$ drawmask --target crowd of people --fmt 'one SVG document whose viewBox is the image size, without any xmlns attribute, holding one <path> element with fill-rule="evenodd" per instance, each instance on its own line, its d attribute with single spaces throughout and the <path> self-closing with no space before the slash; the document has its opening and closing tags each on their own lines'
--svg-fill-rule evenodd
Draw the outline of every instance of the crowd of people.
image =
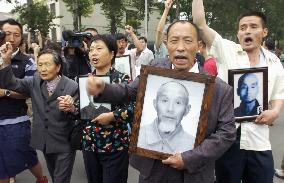
<svg viewBox="0 0 284 183">
<path fill-rule="evenodd" d="M 0 28 L 5 34 L 0 43 L 0 183 L 8 183 L 24 170 L 29 169 L 38 183 L 70 183 L 77 150 L 71 146 L 70 135 L 77 121 L 83 125 L 81 132 L 80 151 L 82 151 L 88 183 L 127 183 L 129 164 L 139 171 L 139 183 L 162 183 L 166 182 L 185 183 L 189 182 L 198 183 L 272 183 L 274 174 L 284 180 L 284 158 L 280 169 L 275 169 L 269 137 L 269 128 L 279 116 L 284 100 L 284 71 L 270 39 L 264 40 L 268 33 L 266 16 L 261 12 L 247 12 L 239 16 L 237 23 L 237 35 L 239 44 L 224 38 L 206 24 L 203 0 L 192 0 L 192 21 L 176 20 L 170 24 L 166 24 L 168 14 L 173 4 L 173 0 L 166 0 L 164 11 L 157 27 L 154 50 L 147 49 L 147 37 L 137 37 L 133 28 L 129 25 L 125 26 L 125 32 L 114 35 L 101 34 L 94 28 L 87 28 L 83 31 L 92 35 L 75 46 L 69 39 L 63 47 L 47 38 L 44 42 L 40 31 L 36 30 L 37 41 L 31 41 L 32 30 L 29 30 L 27 41 L 23 40 L 23 26 L 14 19 L 0 21 Z M 138 134 L 142 136 L 138 145 L 147 149 L 166 152 L 172 155 L 166 159 L 160 160 L 128 153 L 130 138 L 140 78 L 141 64 L 173 70 L 177 73 L 190 72 L 205 75 L 216 76 L 211 105 L 208 110 L 205 137 L 200 144 L 194 146 L 195 138 L 183 130 L 181 122 L 191 109 L 190 99 L 191 95 L 183 84 L 175 81 L 166 82 L 160 86 L 153 103 L 157 117 Z M 234 90 L 228 83 L 228 70 L 235 69 L 257 68 L 268 67 L 268 100 L 271 106 L 266 110 L 262 108 L 255 96 L 259 93 L 259 82 L 255 74 L 249 73 L 243 74 L 238 81 L 237 94 L 241 100 L 240 106 L 234 108 Z M 80 110 L 79 76 L 87 76 L 86 87 L 88 105 Z M 115 65 L 115 58 L 129 54 L 131 74 L 121 72 Z M 43 153 L 51 180 L 44 175 L 41 164 L 38 159 L 36 149 Z M 256 120 L 243 123 L 235 122 L 235 117 L 255 115 Z M 28 116 L 28 107 L 25 100 L 30 98 L 32 105 L 32 116 Z M 101 103 L 108 103 L 112 106 L 99 111 Z M 131 38 L 135 48 L 130 48 L 127 35 Z M 106 82 L 99 76 L 108 76 L 111 82 Z"/>
</svg>

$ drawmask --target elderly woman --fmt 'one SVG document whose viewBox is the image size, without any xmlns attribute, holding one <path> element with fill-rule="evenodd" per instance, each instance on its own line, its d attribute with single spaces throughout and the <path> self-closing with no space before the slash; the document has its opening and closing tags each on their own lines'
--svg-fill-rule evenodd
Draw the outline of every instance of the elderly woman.
<svg viewBox="0 0 284 183">
<path fill-rule="evenodd" d="M 88 181 L 90 183 L 126 183 L 128 175 L 129 155 L 128 157 L 129 134 L 128 122 L 123 119 L 127 115 L 133 115 L 133 103 L 129 104 L 127 103 L 121 106 L 112 104 L 111 111 L 99 114 L 98 116 L 94 116 L 94 119 L 86 122 L 82 144 L 83 148 L 83 154 Z M 111 83 L 122 83 L 120 82 L 129 83 L 131 78 L 127 75 L 119 72 L 113 66 L 118 48 L 115 39 L 109 35 L 98 35 L 91 41 L 89 56 L 91 64 L 93 65 L 95 69 L 93 75 L 105 75 L 110 76 Z"/>
<path fill-rule="evenodd" d="M 72 112 L 75 112 L 76 108 L 73 104 L 73 98 L 77 100 L 77 90 L 78 86 L 76 82 L 62 75 L 62 61 L 59 55 L 55 51 L 49 50 L 45 50 L 40 53 L 38 57 L 37 68 L 38 73 L 36 73 L 34 77 L 29 79 L 17 79 L 13 74 L 11 66 L 11 43 L 7 43 L 0 47 L 1 56 L 4 61 L 4 63 L 0 71 L 0 86 L 6 88 L 22 93 L 24 93 L 31 97 L 32 101 L 34 120 L 32 126 L 32 131 L 31 144 L 33 148 L 40 150 L 43 152 L 51 178 L 53 183 L 69 183 L 71 178 L 72 171 L 75 158 L 75 151 L 71 150 L 68 138 L 69 133 L 73 127 L 72 120 Z"/>
</svg>

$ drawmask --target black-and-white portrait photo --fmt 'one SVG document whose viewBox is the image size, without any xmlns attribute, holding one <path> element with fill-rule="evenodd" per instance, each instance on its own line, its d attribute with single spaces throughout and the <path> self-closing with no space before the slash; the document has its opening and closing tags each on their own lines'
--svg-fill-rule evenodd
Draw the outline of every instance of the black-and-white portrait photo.
<svg viewBox="0 0 284 183">
<path fill-rule="evenodd" d="M 115 69 L 121 72 L 122 73 L 129 74 L 127 75 L 132 76 L 132 72 L 130 62 L 130 56 L 128 55 L 124 55 L 126 56 L 119 56 L 115 58 L 115 66 L 114 64 Z"/>
<path fill-rule="evenodd" d="M 140 126 L 137 145 L 138 147 L 155 151 L 172 154 L 178 152 L 183 152 L 194 148 L 195 141 L 198 125 L 205 87 L 205 83 L 191 82 L 193 81 L 175 79 L 156 75 L 148 75 Z"/>
<path fill-rule="evenodd" d="M 84 77 L 79 77 L 79 82 L 80 100 L 80 113 L 81 119 L 85 120 L 89 120 L 93 119 L 102 113 L 109 112 L 111 111 L 111 104 L 107 103 L 94 103 L 93 98 L 93 96 L 87 94 L 86 87 L 87 76 L 82 76 Z M 105 82 L 110 83 L 110 77 L 108 76 L 102 76 L 104 77 L 99 77 L 105 81 Z"/>
<path fill-rule="evenodd" d="M 263 76 L 262 72 L 258 72 L 254 73 L 236 74 L 234 76 L 234 112 L 235 117 L 242 117 L 259 115 L 263 110 Z"/>
</svg>

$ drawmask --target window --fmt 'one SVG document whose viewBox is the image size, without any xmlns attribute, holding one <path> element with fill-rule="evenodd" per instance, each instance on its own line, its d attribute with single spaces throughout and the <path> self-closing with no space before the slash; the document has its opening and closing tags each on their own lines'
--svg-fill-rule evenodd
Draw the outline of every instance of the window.
<svg viewBox="0 0 284 183">
<path fill-rule="evenodd" d="M 50 11 L 52 14 L 56 15 L 55 3 L 51 3 L 53 4 L 50 4 Z"/>
</svg>

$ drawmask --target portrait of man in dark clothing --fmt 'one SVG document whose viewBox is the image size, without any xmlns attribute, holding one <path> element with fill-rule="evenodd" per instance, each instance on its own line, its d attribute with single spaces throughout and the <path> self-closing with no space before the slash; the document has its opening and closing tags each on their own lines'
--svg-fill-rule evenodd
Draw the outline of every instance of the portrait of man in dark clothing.
<svg viewBox="0 0 284 183">
<path fill-rule="evenodd" d="M 241 102 L 239 106 L 238 107 L 234 109 L 234 113 L 235 117 L 252 116 L 260 114 L 262 110 L 262 107 L 257 99 L 257 97 L 259 93 L 259 80 L 256 74 L 252 73 L 246 73 L 241 76 L 238 81 L 237 94 L 240 98 Z"/>
</svg>

